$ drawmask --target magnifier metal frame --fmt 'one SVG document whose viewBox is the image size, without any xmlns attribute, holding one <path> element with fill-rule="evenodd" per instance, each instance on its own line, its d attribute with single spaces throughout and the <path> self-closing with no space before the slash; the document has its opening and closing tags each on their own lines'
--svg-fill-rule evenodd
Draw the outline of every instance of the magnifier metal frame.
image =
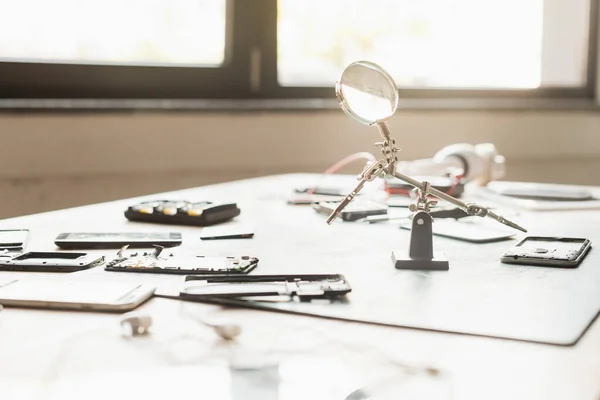
<svg viewBox="0 0 600 400">
<path fill-rule="evenodd" d="M 339 104 L 343 111 L 345 112 L 353 118 L 362 123 L 370 126 L 385 122 L 393 116 L 398 106 L 399 98 L 397 91 L 397 89 L 394 98 L 392 112 L 389 116 L 375 121 L 364 118 L 352 109 L 347 102 L 344 96 L 342 86 L 342 82 L 338 81 L 335 86 L 336 94 Z M 350 64 L 346 69 L 346 70 L 354 66 L 363 65 L 371 68 L 381 74 L 388 82 L 392 87 L 396 87 L 396 84 L 391 75 L 386 71 L 375 63 L 367 61 L 357 61 Z"/>
</svg>

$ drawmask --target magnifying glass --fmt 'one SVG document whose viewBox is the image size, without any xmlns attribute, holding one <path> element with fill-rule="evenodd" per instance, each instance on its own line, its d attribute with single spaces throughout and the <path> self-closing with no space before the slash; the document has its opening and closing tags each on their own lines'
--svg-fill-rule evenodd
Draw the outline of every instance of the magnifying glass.
<svg viewBox="0 0 600 400">
<path fill-rule="evenodd" d="M 379 66 L 371 62 L 365 61 L 359 61 L 351 64 L 345 69 L 340 79 L 336 84 L 336 92 L 341 108 L 353 118 L 367 125 L 386 126 L 385 122 L 394 114 L 398 104 L 398 94 L 395 82 L 389 73 Z"/>
<path fill-rule="evenodd" d="M 371 126 L 376 125 L 383 140 L 379 145 L 384 159 L 369 164 L 362 172 L 359 177 L 359 182 L 353 191 L 342 200 L 327 220 L 328 224 L 332 223 L 340 212 L 345 208 L 366 183 L 378 177 L 393 176 L 410 184 L 420 191 L 421 197 L 425 202 L 429 193 L 460 208 L 470 215 L 488 217 L 513 228 L 526 232 L 524 228 L 496 214 L 484 207 L 471 203 L 467 204 L 449 195 L 434 188 L 430 187 L 429 183 L 419 181 L 396 171 L 397 153 L 399 149 L 395 148 L 395 141 L 391 136 L 386 121 L 392 117 L 397 108 L 399 99 L 397 86 L 390 74 L 377 64 L 367 61 L 358 61 L 349 65 L 343 72 L 340 79 L 336 84 L 336 94 L 341 107 L 346 113 L 359 122 Z"/>
<path fill-rule="evenodd" d="M 394 148 L 395 140 L 391 138 L 386 121 L 392 117 L 397 109 L 399 98 L 396 84 L 390 74 L 377 64 L 367 61 L 358 61 L 349 65 L 344 71 L 340 79 L 336 84 L 336 93 L 341 109 L 356 120 L 369 126 L 376 125 L 384 141 L 381 145 L 383 154 L 390 165 L 390 171 L 385 171 L 391 174 L 395 173 L 396 154 L 399 150 Z"/>
</svg>

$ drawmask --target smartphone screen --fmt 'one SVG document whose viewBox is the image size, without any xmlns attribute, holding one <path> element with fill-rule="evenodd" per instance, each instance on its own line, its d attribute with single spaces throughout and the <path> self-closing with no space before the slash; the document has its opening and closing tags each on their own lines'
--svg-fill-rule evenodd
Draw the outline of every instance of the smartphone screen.
<svg viewBox="0 0 600 400">
<path fill-rule="evenodd" d="M 93 309 L 102 310 L 110 310 L 126 305 L 132 307 L 138 303 L 150 297 L 154 291 L 154 287 L 133 282 L 107 281 L 83 281 L 22 279 L 0 286 L 0 302 L 9 306 L 25 306 L 69 308 L 83 308 L 87 305 L 96 305 Z"/>
<path fill-rule="evenodd" d="M 0 249 L 23 248 L 27 240 L 29 232 L 27 229 L 22 229 L 20 230 L 0 230 Z"/>
</svg>

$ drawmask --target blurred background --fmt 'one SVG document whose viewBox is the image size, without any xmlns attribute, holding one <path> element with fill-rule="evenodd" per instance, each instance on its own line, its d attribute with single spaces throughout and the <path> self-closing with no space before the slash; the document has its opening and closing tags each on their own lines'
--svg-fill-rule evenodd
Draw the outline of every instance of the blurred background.
<svg viewBox="0 0 600 400">
<path fill-rule="evenodd" d="M 374 61 L 390 71 L 398 84 L 402 103 L 389 124 L 405 160 L 429 157 L 447 144 L 492 142 L 507 160 L 507 180 L 599 185 L 600 181 L 600 115 L 597 108 L 597 0 L 219 0 L 124 0 L 84 1 L 0 0 L 0 191 L 2 198 L 0 218 L 250 177 L 291 172 L 320 172 L 341 158 L 357 151 L 376 151 L 377 130 L 352 121 L 337 105 L 333 86 L 346 65 L 360 59 Z M 359 172 L 363 164 L 357 163 L 343 172 Z"/>
</svg>

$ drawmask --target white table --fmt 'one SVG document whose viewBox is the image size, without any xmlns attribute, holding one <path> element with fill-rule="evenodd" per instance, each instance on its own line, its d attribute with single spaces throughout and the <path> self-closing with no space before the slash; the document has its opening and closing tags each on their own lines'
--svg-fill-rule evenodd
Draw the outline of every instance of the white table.
<svg viewBox="0 0 600 400">
<path fill-rule="evenodd" d="M 114 314 L 5 308 L 0 314 L 0 399 L 172 399 L 176 398 L 250 400 L 342 399 L 365 384 L 391 376 L 393 396 L 372 398 L 499 399 L 600 399 L 600 324 L 595 322 L 575 346 L 558 346 L 374 325 L 244 309 L 227 309 L 212 305 L 154 298 L 136 310 L 150 314 L 154 319 L 151 336 L 127 338 L 122 335 L 119 324 L 121 316 Z M 213 254 L 231 253 L 232 241 L 200 242 L 198 233 L 200 228 L 129 223 L 122 215 L 125 208 L 139 200 L 163 198 L 229 200 L 237 201 L 242 209 L 241 221 L 257 226 L 256 238 L 236 242 L 236 250 L 261 257 L 260 273 L 276 273 L 276 265 L 285 261 L 286 229 L 306 229 L 308 243 L 310 231 L 305 225 L 322 219 L 313 229 L 327 229 L 323 218 L 306 207 L 285 205 L 284 196 L 294 188 L 316 180 L 313 175 L 285 175 L 248 180 L 26 216 L 2 221 L 0 228 L 30 228 L 32 235 L 27 250 L 54 250 L 53 240 L 59 233 L 71 231 L 181 231 L 184 235 L 183 247 Z M 140 279 L 167 286 L 179 284 L 183 277 L 148 274 L 131 274 L 108 272 L 100 268 L 79 273 L 82 279 Z M 241 325 L 244 331 L 234 343 L 224 343 L 209 329 L 197 322 L 198 318 L 208 319 L 225 318 Z M 279 243 L 267 243 L 265 237 L 260 232 L 281 232 Z M 328 251 L 323 244 L 315 243 L 311 254 Z M 3 272 L 0 279 L 33 274 Z M 276 245 L 280 251 L 269 254 L 255 254 Z M 408 393 L 418 393 L 422 397 L 409 397 Z M 600 211 L 585 211 L 596 216 Z"/>
</svg>

